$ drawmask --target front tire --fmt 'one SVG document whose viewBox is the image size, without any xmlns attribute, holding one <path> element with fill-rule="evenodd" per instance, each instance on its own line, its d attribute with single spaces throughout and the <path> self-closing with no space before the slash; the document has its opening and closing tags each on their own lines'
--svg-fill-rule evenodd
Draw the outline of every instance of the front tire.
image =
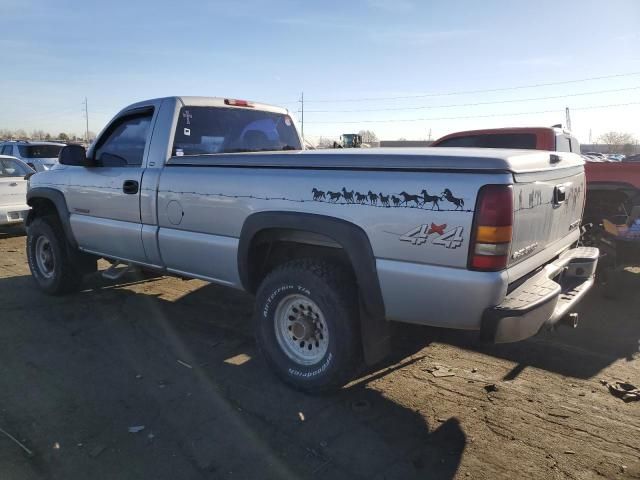
<svg viewBox="0 0 640 480">
<path fill-rule="evenodd" d="M 283 381 L 297 389 L 309 392 L 319 392 L 338 388 L 349 381 L 361 355 L 360 350 L 357 305 L 357 293 L 353 276 L 343 267 L 321 260 L 292 260 L 273 270 L 264 280 L 257 293 L 257 305 L 255 317 L 255 329 L 257 343 L 269 365 Z"/>
<path fill-rule="evenodd" d="M 29 268 L 39 288 L 46 293 L 52 295 L 60 295 L 74 291 L 80 287 L 84 273 L 95 265 L 95 259 L 91 262 L 84 258 L 80 259 L 80 251 L 75 255 L 70 249 L 57 218 L 50 216 L 35 218 L 27 230 L 27 253 Z"/>
</svg>

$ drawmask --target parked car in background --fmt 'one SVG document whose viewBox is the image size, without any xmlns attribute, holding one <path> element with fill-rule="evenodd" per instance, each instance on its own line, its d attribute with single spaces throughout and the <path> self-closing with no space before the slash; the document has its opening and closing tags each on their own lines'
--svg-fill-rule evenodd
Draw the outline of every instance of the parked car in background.
<svg viewBox="0 0 640 480">
<path fill-rule="evenodd" d="M 64 143 L 46 142 L 18 141 L 7 141 L 0 143 L 0 154 L 12 156 L 21 160 L 37 172 L 46 171 L 58 163 L 58 155 L 60 151 L 65 145 Z"/>
<path fill-rule="evenodd" d="M 599 159 L 601 161 L 608 161 L 608 159 L 607 155 L 604 154 L 599 152 L 595 152 L 591 151 L 592 152 L 585 152 L 585 156 L 586 154 L 587 156 Z"/>
<path fill-rule="evenodd" d="M 640 162 L 640 154 L 637 154 L 633 155 L 627 156 L 621 161 L 626 162 Z"/>
<path fill-rule="evenodd" d="M 576 154 L 500 149 L 350 149 L 304 150 L 293 120 L 285 109 L 242 100 L 196 97 L 173 97 L 140 102 L 124 109 L 109 123 L 89 150 L 70 144 L 60 153 L 60 167 L 34 176 L 30 183 L 27 252 L 28 262 L 37 285 L 48 294 L 61 294 L 79 288 L 84 274 L 96 271 L 98 258 L 109 258 L 115 265 L 105 273 L 117 279 L 119 262 L 186 277 L 203 279 L 256 294 L 255 329 L 257 343 L 270 365 L 288 383 L 306 391 L 326 390 L 347 383 L 363 358 L 372 365 L 389 351 L 389 320 L 476 331 L 485 342 L 519 342 L 556 322 L 574 324 L 573 308 L 591 287 L 599 253 L 596 248 L 571 248 L 579 239 L 585 180 L 582 159 Z"/>
<path fill-rule="evenodd" d="M 26 197 L 28 184 L 27 176 L 36 172 L 23 162 L 15 158 L 3 155 L 0 155 L 0 225 L 6 225 L 24 222 L 30 209 L 27 203 Z"/>
<path fill-rule="evenodd" d="M 577 139 L 567 130 L 555 127 L 526 127 L 489 129 L 462 131 L 449 134 L 436 140 L 430 147 L 461 147 L 529 149 L 580 153 L 580 145 Z"/>
</svg>

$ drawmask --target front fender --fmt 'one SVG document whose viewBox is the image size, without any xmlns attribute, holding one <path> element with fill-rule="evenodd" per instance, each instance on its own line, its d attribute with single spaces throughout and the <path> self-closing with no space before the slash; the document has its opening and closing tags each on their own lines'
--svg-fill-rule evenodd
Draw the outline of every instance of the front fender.
<svg viewBox="0 0 640 480">
<path fill-rule="evenodd" d="M 58 190 L 48 187 L 35 187 L 29 189 L 27 193 L 27 203 L 32 209 L 29 214 L 26 223 L 27 228 L 31 222 L 38 215 L 37 204 L 39 199 L 44 199 L 53 204 L 61 224 L 66 237 L 69 243 L 72 247 L 77 248 L 78 245 L 71 228 L 69 211 L 65 199 L 64 194 Z"/>
</svg>

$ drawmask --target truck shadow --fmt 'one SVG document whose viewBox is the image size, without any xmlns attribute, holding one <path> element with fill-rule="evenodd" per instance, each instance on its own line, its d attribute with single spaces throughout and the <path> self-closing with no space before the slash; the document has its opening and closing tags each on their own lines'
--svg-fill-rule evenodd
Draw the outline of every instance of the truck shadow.
<svg viewBox="0 0 640 480">
<path fill-rule="evenodd" d="M 0 226 L 0 240 L 5 239 L 22 236 L 26 236 L 26 232 L 23 225 L 17 225 L 15 226 Z"/>
<path fill-rule="evenodd" d="M 640 273 L 633 273 L 629 270 L 616 273 L 618 290 L 614 299 L 604 298 L 604 286 L 595 286 L 579 307 L 580 323 L 576 330 L 560 326 L 553 331 L 545 331 L 528 340 L 511 344 L 491 345 L 480 344 L 473 334 L 443 329 L 400 325 L 396 326 L 397 335 L 408 339 L 409 353 L 419 347 L 420 343 L 426 344 L 437 341 L 518 363 L 502 380 L 513 380 L 528 366 L 572 377 L 586 379 L 591 378 L 619 359 L 633 360 L 640 350 L 640 322 L 637 315 L 640 310 L 640 299 L 636 294 L 640 289 Z"/>
<path fill-rule="evenodd" d="M 7 387 L 2 406 L 11 417 L 7 424 L 37 453 L 37 468 L 27 461 L 24 472 L 50 478 L 81 478 L 98 469 L 105 478 L 125 478 L 134 472 L 141 478 L 421 478 L 454 479 L 467 443 L 464 427 L 455 416 L 442 419 L 436 426 L 429 425 L 423 412 L 396 403 L 369 385 L 371 378 L 355 383 L 332 395 L 309 396 L 292 390 L 279 382 L 260 358 L 251 334 L 252 298 L 243 293 L 210 284 L 175 296 L 180 283 L 165 284 L 167 280 L 128 276 L 114 283 L 90 277 L 83 292 L 65 297 L 48 297 L 38 292 L 27 275 L 0 279 L 0 299 L 6 307 L 4 339 L 9 347 L 0 351 L 0 370 Z M 54 436 L 63 444 L 83 443 L 85 449 L 67 450 L 66 456 L 52 457 L 48 440 Z M 126 432 L 129 425 L 145 425 L 145 431 L 136 437 Z M 410 358 L 391 368 L 401 369 L 413 363 Z M 37 431 L 23 425 L 33 421 L 38 423 Z"/>
</svg>

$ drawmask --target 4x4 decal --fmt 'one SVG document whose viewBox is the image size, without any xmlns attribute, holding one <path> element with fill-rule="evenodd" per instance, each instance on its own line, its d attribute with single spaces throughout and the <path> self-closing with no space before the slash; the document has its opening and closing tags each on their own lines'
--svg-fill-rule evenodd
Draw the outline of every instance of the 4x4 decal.
<svg viewBox="0 0 640 480">
<path fill-rule="evenodd" d="M 450 249 L 454 249 L 461 246 L 464 239 L 462 235 L 463 231 L 463 226 L 458 226 L 446 230 L 447 224 L 438 225 L 431 223 L 430 225 L 424 224 L 414 228 L 404 234 L 399 236 L 399 240 L 409 242 L 414 245 L 422 245 L 428 242 L 432 245 L 439 245 Z"/>
</svg>

